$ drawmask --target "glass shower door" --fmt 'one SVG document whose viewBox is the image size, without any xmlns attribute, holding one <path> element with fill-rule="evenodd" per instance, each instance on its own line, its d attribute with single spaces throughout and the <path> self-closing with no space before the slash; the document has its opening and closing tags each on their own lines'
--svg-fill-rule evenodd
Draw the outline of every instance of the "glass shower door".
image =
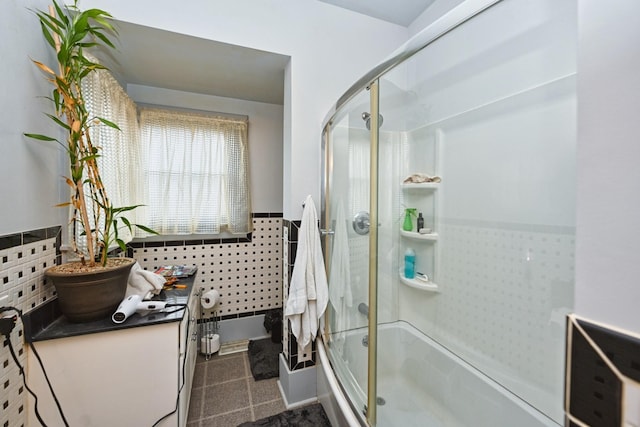
<svg viewBox="0 0 640 427">
<path fill-rule="evenodd" d="M 381 296 L 388 288 L 396 289 L 398 318 L 440 344 L 517 398 L 523 401 L 555 423 L 561 423 L 564 350 L 564 317 L 573 307 L 575 208 L 576 109 L 575 2 L 552 0 L 508 0 L 499 3 L 442 36 L 380 77 L 380 113 L 385 117 L 380 132 L 379 220 L 383 225 L 396 219 L 395 237 L 378 247 L 398 249 L 384 257 L 380 253 L 378 292 Z M 408 207 L 422 213 L 427 232 L 418 233 L 414 216 L 412 230 L 404 230 L 399 219 Z M 406 249 L 414 251 L 416 269 L 430 280 L 407 280 L 401 269 Z M 433 387 L 428 378 L 416 388 L 445 402 L 443 386 Z M 384 372 L 378 368 L 378 394 L 399 396 L 386 384 Z M 439 177 L 432 185 L 405 182 L 411 178 Z M 381 333 L 378 344 L 381 353 L 392 345 Z M 382 271 L 386 268 L 393 280 L 383 280 Z M 385 425 L 381 408 L 378 415 L 379 426 Z"/>
<path fill-rule="evenodd" d="M 563 420 L 562 405 L 564 315 L 573 307 L 575 208 L 575 117 L 576 111 L 575 2 L 570 0 L 504 0 L 465 18 L 441 33 L 390 68 L 361 79 L 368 86 L 339 106 L 323 133 L 325 153 L 322 228 L 328 230 L 324 243 L 329 282 L 330 302 L 325 319 L 325 345 L 333 369 L 356 414 L 370 426 L 429 425 L 426 420 L 437 415 L 435 425 L 519 425 L 524 412 L 541 425 L 559 425 Z M 490 423 L 505 413 L 498 404 L 468 405 L 472 401 L 488 402 L 488 390 L 498 391 L 521 414 Z M 475 388 L 460 388 L 456 380 L 460 365 L 473 374 Z M 403 268 L 405 252 L 415 253 L 415 277 L 409 277 Z M 408 208 L 423 214 L 420 233 L 414 215 L 407 230 L 402 221 Z M 486 410 L 486 418 L 480 421 L 478 408 Z M 441 349 L 455 367 L 438 355 Z"/>
<path fill-rule="evenodd" d="M 341 109 L 327 126 L 324 135 L 325 153 L 324 202 L 321 228 L 329 230 L 324 240 L 329 286 L 329 303 L 326 316 L 325 337 L 328 355 L 336 375 L 354 407 L 354 412 L 363 418 L 367 400 L 368 372 L 367 356 L 368 350 L 369 254 L 370 164 L 369 132 L 363 114 L 369 111 L 369 91 L 363 90 Z"/>
</svg>

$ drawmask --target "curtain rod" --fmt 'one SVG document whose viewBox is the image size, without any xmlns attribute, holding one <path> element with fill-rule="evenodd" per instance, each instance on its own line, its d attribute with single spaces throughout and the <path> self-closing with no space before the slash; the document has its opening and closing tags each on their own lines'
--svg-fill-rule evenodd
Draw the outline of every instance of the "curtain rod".
<svg viewBox="0 0 640 427">
<path fill-rule="evenodd" d="M 149 108 L 163 109 L 177 111 L 190 112 L 209 115 L 214 115 L 231 119 L 249 121 L 249 115 L 242 115 L 231 113 L 197 109 L 164 105 L 158 104 L 142 103 L 134 101 L 136 105 L 140 108 L 148 107 Z"/>
</svg>

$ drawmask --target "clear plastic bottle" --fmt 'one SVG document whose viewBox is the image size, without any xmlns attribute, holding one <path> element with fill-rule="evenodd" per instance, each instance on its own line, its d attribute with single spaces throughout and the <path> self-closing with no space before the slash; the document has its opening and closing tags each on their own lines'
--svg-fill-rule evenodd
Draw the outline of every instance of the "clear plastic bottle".
<svg viewBox="0 0 640 427">
<path fill-rule="evenodd" d="M 416 257 L 415 253 L 412 248 L 408 248 L 405 252 L 404 259 L 404 274 L 405 278 L 410 279 L 415 278 L 415 261 Z"/>
</svg>

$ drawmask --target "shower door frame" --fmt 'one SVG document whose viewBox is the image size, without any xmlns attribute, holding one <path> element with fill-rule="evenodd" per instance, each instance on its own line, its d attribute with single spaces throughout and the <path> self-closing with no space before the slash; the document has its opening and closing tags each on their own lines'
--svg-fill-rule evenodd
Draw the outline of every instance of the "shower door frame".
<svg viewBox="0 0 640 427">
<path fill-rule="evenodd" d="M 324 255 L 325 268 L 329 274 L 333 240 L 336 231 L 332 227 L 332 219 L 329 214 L 332 208 L 331 179 L 334 172 L 335 164 L 333 160 L 334 150 L 332 132 L 335 121 L 333 120 L 325 125 L 322 137 L 322 149 L 321 166 L 323 171 L 322 178 L 322 199 L 320 217 L 321 242 Z M 358 419 L 360 423 L 366 422 L 367 425 L 376 425 L 376 381 L 375 368 L 377 364 L 377 327 L 377 308 L 376 311 L 369 310 L 366 328 L 371 331 L 372 324 L 374 333 L 367 336 L 367 367 L 373 369 L 367 369 L 367 390 L 361 390 L 366 396 L 365 400 L 355 399 L 350 393 L 345 385 L 339 380 L 338 384 L 343 393 L 348 397 L 349 404 L 353 412 L 359 415 Z M 369 234 L 368 245 L 368 265 L 372 263 L 371 257 L 375 260 L 377 252 L 377 228 L 370 225 L 377 224 L 377 212 L 373 209 L 377 204 L 377 198 L 371 194 L 375 184 L 371 184 L 368 190 L 369 200 L 367 207 L 369 215 L 369 227 L 365 234 Z M 370 170 L 368 176 L 369 182 L 377 182 L 377 148 L 378 132 L 369 132 L 367 153 L 369 157 Z M 363 89 L 359 93 L 370 92 L 366 97 L 368 105 L 375 105 L 371 112 L 376 114 L 370 120 L 369 125 L 374 129 L 378 129 L 377 99 L 378 95 L 378 80 Z M 321 331 L 326 354 L 328 355 L 332 369 L 336 369 L 335 362 L 332 358 L 329 347 L 332 337 L 330 310 L 326 310 L 323 319 L 325 325 Z M 367 268 L 367 302 L 369 306 L 377 307 L 377 300 L 376 287 L 370 284 L 377 284 L 376 269 Z M 377 266 L 377 261 L 372 264 Z"/>
<path fill-rule="evenodd" d="M 378 252 L 378 172 L 379 117 L 379 80 L 377 79 L 369 86 L 370 98 L 370 196 L 369 255 L 369 287 L 368 336 L 369 342 L 367 350 L 368 354 L 367 410 L 366 416 L 369 424 L 374 427 L 377 423 L 377 351 L 378 301 L 378 264 L 377 260 Z"/>
</svg>

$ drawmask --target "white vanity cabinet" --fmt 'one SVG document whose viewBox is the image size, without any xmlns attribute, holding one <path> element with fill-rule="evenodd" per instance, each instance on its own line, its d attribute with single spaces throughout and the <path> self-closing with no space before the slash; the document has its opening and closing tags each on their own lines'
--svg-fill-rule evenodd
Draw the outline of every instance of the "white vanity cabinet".
<svg viewBox="0 0 640 427">
<path fill-rule="evenodd" d="M 48 376 L 70 426 L 92 427 L 135 426 L 185 427 L 187 420 L 191 389 L 197 353 L 197 314 L 199 298 L 194 290 L 184 298 L 190 308 L 171 315 L 157 313 L 147 316 L 147 324 L 126 327 L 128 321 L 142 321 L 133 316 L 123 323 L 125 327 L 108 331 L 40 340 L 33 343 L 42 360 Z M 47 426 L 64 426 L 32 348 L 27 349 L 28 384 L 38 396 L 38 409 Z M 39 425 L 34 410 L 34 399 L 28 397 L 29 425 Z"/>
<path fill-rule="evenodd" d="M 191 294 L 189 301 L 189 310 L 184 316 L 180 328 L 181 334 L 179 342 L 180 346 L 178 369 L 179 369 L 179 381 L 180 387 L 179 392 L 178 415 L 178 426 L 182 427 L 186 426 L 188 414 L 191 392 L 198 350 L 198 327 L 197 322 L 199 306 L 199 293 L 194 291 Z"/>
</svg>

